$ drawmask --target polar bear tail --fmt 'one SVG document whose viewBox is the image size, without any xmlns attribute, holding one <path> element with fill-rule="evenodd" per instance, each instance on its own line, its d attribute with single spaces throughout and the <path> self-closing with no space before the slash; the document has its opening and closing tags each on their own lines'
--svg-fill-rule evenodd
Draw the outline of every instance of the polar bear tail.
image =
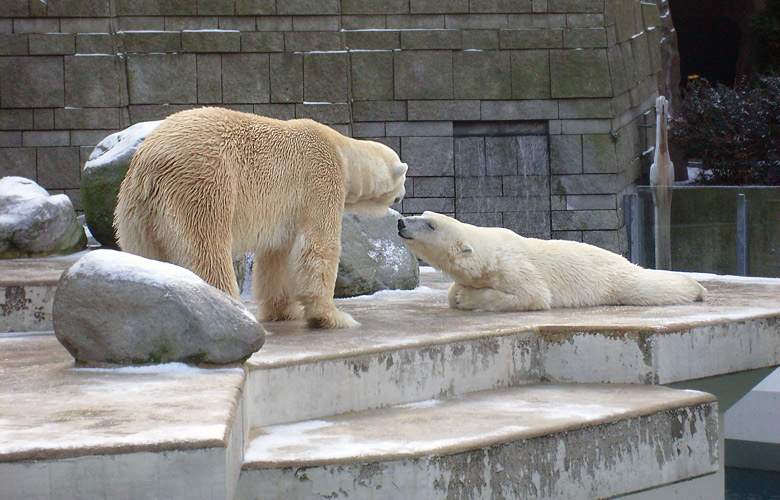
<svg viewBox="0 0 780 500">
<path fill-rule="evenodd" d="M 626 298 L 626 304 L 651 306 L 656 305 L 668 305 L 707 300 L 707 291 L 701 284 L 689 277 L 675 273 L 650 270 L 645 270 L 638 278 L 635 289 Z"/>
</svg>

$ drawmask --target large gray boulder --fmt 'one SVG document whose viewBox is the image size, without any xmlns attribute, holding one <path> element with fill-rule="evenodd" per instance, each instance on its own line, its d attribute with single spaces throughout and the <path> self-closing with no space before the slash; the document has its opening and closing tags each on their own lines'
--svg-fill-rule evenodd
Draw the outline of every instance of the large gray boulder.
<svg viewBox="0 0 780 500">
<path fill-rule="evenodd" d="M 244 361 L 263 346 L 266 331 L 243 304 L 221 291 L 211 286 L 189 270 L 176 266 L 113 250 L 95 250 L 81 258 L 62 275 L 54 298 L 53 315 L 55 335 L 77 361 L 89 364 L 141 364 L 179 361 L 191 363 L 224 364 Z"/>
<path fill-rule="evenodd" d="M 83 249 L 86 244 L 86 235 L 83 227 L 77 220 L 75 211 L 69 198 L 65 194 L 52 195 L 33 181 L 22 177 L 9 176 L 0 179 L 0 258 L 36 257 L 54 254 L 67 254 Z"/>
<path fill-rule="evenodd" d="M 342 247 L 334 297 L 345 297 L 370 294 L 383 290 L 396 289 L 407 290 L 416 288 L 419 284 L 419 267 L 417 258 L 403 242 L 397 233 L 397 220 L 402 216 L 391 209 L 386 217 L 378 218 L 371 217 L 345 211 L 342 221 Z"/>
<path fill-rule="evenodd" d="M 94 238 L 103 246 L 109 248 L 117 248 L 116 237 L 113 226 L 113 218 L 120 186 L 129 167 L 133 154 L 147 135 L 159 125 L 160 121 L 141 122 L 119 132 L 107 136 L 94 148 L 82 171 L 81 182 L 82 203 L 85 213 L 87 225 Z"/>
</svg>

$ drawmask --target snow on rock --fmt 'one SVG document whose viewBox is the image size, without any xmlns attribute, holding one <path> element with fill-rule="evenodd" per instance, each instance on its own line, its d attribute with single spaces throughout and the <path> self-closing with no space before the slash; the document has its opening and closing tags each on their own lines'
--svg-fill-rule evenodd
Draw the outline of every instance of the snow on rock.
<svg viewBox="0 0 780 500">
<path fill-rule="evenodd" d="M 84 167 L 82 174 L 82 198 L 87 224 L 94 238 L 104 246 L 110 248 L 116 248 L 116 239 L 112 225 L 116 200 L 120 185 L 129 167 L 133 154 L 144 139 L 159 125 L 162 121 L 141 122 L 119 132 L 107 136 L 95 147 Z"/>
<path fill-rule="evenodd" d="M 176 266 L 113 250 L 96 250 L 85 255 L 62 275 L 54 298 L 53 313 L 55 335 L 77 361 L 88 363 L 138 364 L 180 362 L 219 364 L 241 362 L 262 347 L 265 337 L 265 330 L 243 304 L 221 291 L 211 286 L 189 270 Z"/>
<path fill-rule="evenodd" d="M 0 207 L 4 207 L 12 203 L 15 203 L 48 197 L 49 193 L 43 188 L 33 181 L 22 177 L 9 176 L 0 179 Z"/>
<path fill-rule="evenodd" d="M 350 297 L 360 295 L 372 294 L 381 290 L 413 290 L 419 283 L 419 267 L 417 259 L 397 234 L 397 221 L 401 215 L 391 209 L 386 217 L 376 218 L 349 212 L 345 212 L 342 219 L 342 248 L 335 290 L 335 297 Z"/>
<path fill-rule="evenodd" d="M 0 258 L 33 257 L 61 253 L 72 253 L 85 247 L 86 237 L 83 227 L 79 224 L 70 199 L 64 194 L 50 196 L 48 192 L 33 181 L 22 177 L 9 176 L 0 179 Z"/>
<path fill-rule="evenodd" d="M 136 149 L 149 133 L 161 123 L 161 119 L 157 121 L 140 122 L 119 132 L 110 135 L 103 139 L 94 149 L 84 167 L 85 171 L 92 168 L 98 168 L 117 161 L 124 161 L 128 163 Z"/>
</svg>

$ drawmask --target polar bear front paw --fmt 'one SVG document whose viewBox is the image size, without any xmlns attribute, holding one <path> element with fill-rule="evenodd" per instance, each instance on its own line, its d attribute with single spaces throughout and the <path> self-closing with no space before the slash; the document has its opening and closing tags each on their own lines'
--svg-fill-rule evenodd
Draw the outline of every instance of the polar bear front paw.
<svg viewBox="0 0 780 500">
<path fill-rule="evenodd" d="M 450 305 L 455 308 L 464 310 L 487 309 L 479 289 L 454 284 L 450 291 Z"/>
<path fill-rule="evenodd" d="M 285 301 L 280 301 L 278 302 L 264 303 L 261 309 L 262 313 L 261 316 L 264 321 L 281 321 L 301 319 L 304 317 L 304 309 L 300 303 Z"/>
<path fill-rule="evenodd" d="M 535 310 L 545 310 L 550 308 L 550 297 L 535 296 L 525 293 L 509 293 L 489 288 L 481 288 L 461 287 L 457 290 L 451 290 L 451 305 L 454 301 L 456 309 L 477 310 L 500 312 Z"/>
<path fill-rule="evenodd" d="M 486 310 L 490 310 L 490 304 L 485 302 L 484 293 L 484 289 L 479 289 L 461 285 L 458 283 L 453 283 L 450 288 L 448 294 L 448 301 L 451 308 L 466 310 L 482 309 Z"/>
<path fill-rule="evenodd" d="M 352 316 L 344 312 L 336 310 L 332 315 L 314 317 L 308 318 L 308 323 L 309 327 L 316 328 L 334 329 L 341 328 L 351 328 L 361 325 L 357 321 L 352 318 Z"/>
<path fill-rule="evenodd" d="M 462 288 L 464 287 L 456 282 L 450 286 L 448 293 L 448 301 L 450 308 L 454 309 L 458 308 L 458 304 L 457 300 L 458 294 Z"/>
</svg>

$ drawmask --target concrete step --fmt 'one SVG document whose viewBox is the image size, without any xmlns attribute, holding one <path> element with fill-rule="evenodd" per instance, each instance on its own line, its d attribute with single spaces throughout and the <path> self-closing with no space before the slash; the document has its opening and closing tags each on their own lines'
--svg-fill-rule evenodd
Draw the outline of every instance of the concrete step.
<svg viewBox="0 0 780 500">
<path fill-rule="evenodd" d="M 285 423 L 342 413 L 543 381 L 565 382 L 666 384 L 775 365 L 780 361 L 780 336 L 774 335 L 780 322 L 780 280 L 701 276 L 709 291 L 708 302 L 662 307 L 599 307 L 511 313 L 495 313 L 451 310 L 447 305 L 446 290 L 451 282 L 440 273 L 424 268 L 421 272 L 421 287 L 412 291 L 384 292 L 368 297 L 339 300 L 338 305 L 362 323 L 358 328 L 333 331 L 307 330 L 301 321 L 264 324 L 270 333 L 263 348 L 248 360 L 247 402 L 253 427 Z"/>
<path fill-rule="evenodd" d="M 718 470 L 717 407 L 714 396 L 694 391 L 680 391 L 658 386 L 576 384 L 531 384 L 520 387 L 478 392 L 459 397 L 430 400 L 300 422 L 252 429 L 235 499 L 371 498 L 376 499 L 478 498 L 602 499 L 712 474 Z"/>
<path fill-rule="evenodd" d="M 82 256 L 84 252 L 74 254 L 33 259 L 10 259 L 0 260 L 0 333 L 13 332 L 32 332 L 53 331 L 53 326 L 51 313 L 57 285 L 62 272 Z"/>
<path fill-rule="evenodd" d="M 0 500 L 61 499 L 93 500 L 111 498 L 232 500 L 244 452 L 244 412 L 241 399 L 245 373 L 242 368 L 199 369 L 181 364 L 172 364 L 108 369 L 78 368 L 53 334 L 0 335 L 0 458 Z"/>
<path fill-rule="evenodd" d="M 665 307 L 607 307 L 500 314 L 451 310 L 446 303 L 447 278 L 425 269 L 420 289 L 406 292 L 384 292 L 370 297 L 339 300 L 337 305 L 363 323 L 355 329 L 333 331 L 308 330 L 302 322 L 265 323 L 270 332 L 265 345 L 242 369 L 169 371 L 170 367 L 92 371 L 78 368 L 52 334 L 0 334 L 0 422 L 0 498 L 220 498 L 233 499 L 250 430 L 321 418 L 339 422 L 344 412 L 398 411 L 391 407 L 434 398 L 453 402 L 479 391 L 525 390 L 542 381 L 557 382 L 661 384 L 684 383 L 780 364 L 780 280 L 700 276 L 710 293 L 707 303 Z M 504 444 L 486 443 L 481 449 L 491 457 L 508 448 L 533 458 L 539 470 L 526 469 L 535 488 L 548 492 L 549 477 L 572 477 L 570 455 L 594 466 L 585 484 L 599 483 L 588 498 L 598 498 L 602 480 L 593 479 L 630 459 L 596 450 L 598 461 L 585 453 L 593 439 L 614 443 L 610 435 L 623 436 L 619 423 L 653 416 L 649 414 L 594 426 L 613 426 L 594 437 L 581 434 L 587 421 L 557 433 L 567 454 L 545 449 L 545 439 L 533 437 L 540 451 L 519 447 L 532 438 L 511 438 L 499 427 Z M 483 469 L 481 475 L 453 476 L 458 470 L 475 471 L 473 462 L 451 467 L 452 456 L 477 461 L 472 448 L 456 452 L 432 450 L 428 458 L 377 461 L 404 478 L 407 471 L 444 466 L 447 481 L 460 476 L 466 486 L 453 486 L 453 496 L 464 490 L 496 483 L 496 472 Z M 45 285 L 53 293 L 60 271 L 71 264 L 30 260 L 12 265 L 0 261 L 0 276 L 6 286 L 0 298 L 15 297 L 14 288 Z M 668 485 L 675 493 L 653 489 L 655 496 L 629 493 L 630 500 L 723 498 L 722 475 L 714 490 L 703 488 L 700 480 L 712 474 Z M 642 436 L 639 443 L 656 442 L 657 471 L 678 460 L 665 452 L 689 441 L 684 430 L 675 427 Z M 346 463 L 313 465 L 300 470 L 322 470 L 327 478 L 337 466 L 354 474 L 357 466 Z M 31 277 L 36 266 L 51 278 L 36 285 Z M 369 485 L 374 465 L 363 467 L 364 479 Z M 688 422 L 687 410 L 678 408 L 679 422 Z M 555 464 L 537 458 L 555 452 Z M 583 436 L 579 447 L 567 440 L 573 436 Z M 12 309 L 8 301 L 0 303 L 2 314 Z M 589 404 L 606 406 L 595 395 Z M 1 317 L 0 326 L 8 327 L 7 316 Z"/>
</svg>

